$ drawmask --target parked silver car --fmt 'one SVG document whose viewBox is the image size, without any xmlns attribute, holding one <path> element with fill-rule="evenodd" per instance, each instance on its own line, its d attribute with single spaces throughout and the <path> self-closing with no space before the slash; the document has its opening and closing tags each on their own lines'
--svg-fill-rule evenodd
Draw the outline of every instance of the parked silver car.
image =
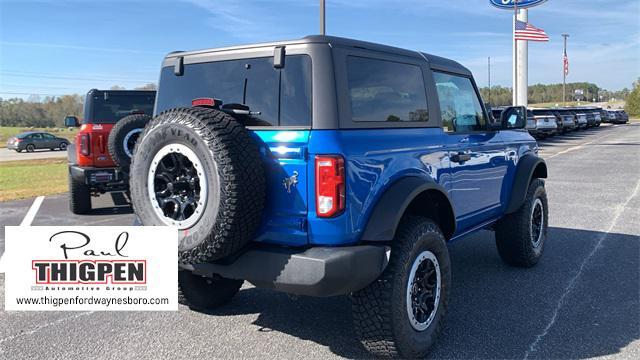
<svg viewBox="0 0 640 360">
<path fill-rule="evenodd" d="M 558 133 L 558 126 L 556 121 L 556 117 L 553 115 L 533 115 L 536 122 L 536 135 L 541 137 L 552 136 Z"/>
<path fill-rule="evenodd" d="M 52 150 L 59 149 L 65 151 L 70 142 L 67 139 L 54 136 L 54 135 L 44 132 L 24 132 L 8 139 L 7 145 L 7 149 L 15 150 L 17 152 L 21 152 L 25 150 L 28 152 L 32 152 L 37 149 L 48 149 Z"/>
<path fill-rule="evenodd" d="M 578 125 L 580 129 L 586 129 L 588 126 L 587 114 L 582 112 L 575 112 L 575 116 L 576 116 L 578 121 Z"/>
</svg>

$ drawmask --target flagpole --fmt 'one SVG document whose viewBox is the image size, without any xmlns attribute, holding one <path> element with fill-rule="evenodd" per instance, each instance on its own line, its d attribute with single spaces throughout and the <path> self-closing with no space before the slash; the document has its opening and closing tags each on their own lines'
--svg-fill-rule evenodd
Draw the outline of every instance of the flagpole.
<svg viewBox="0 0 640 360">
<path fill-rule="evenodd" d="M 491 104 L 491 64 L 490 57 L 488 57 L 488 88 L 489 104 Z"/>
<path fill-rule="evenodd" d="M 569 36 L 569 34 L 562 34 L 562 35 L 564 39 L 563 62 L 563 94 L 562 96 L 563 106 L 566 106 L 566 87 L 567 65 L 566 63 L 567 59 L 567 39 Z"/>
<path fill-rule="evenodd" d="M 517 63 L 518 57 L 518 42 L 515 37 L 516 26 L 518 11 L 518 0 L 514 0 L 514 10 L 513 33 L 512 33 L 514 44 L 514 63 L 513 96 L 513 106 L 517 106 L 518 104 L 518 61 Z"/>
</svg>

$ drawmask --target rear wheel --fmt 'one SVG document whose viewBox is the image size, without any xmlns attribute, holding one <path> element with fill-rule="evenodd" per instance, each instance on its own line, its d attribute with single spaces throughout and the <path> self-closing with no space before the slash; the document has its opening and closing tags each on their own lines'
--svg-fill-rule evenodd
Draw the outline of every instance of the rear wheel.
<svg viewBox="0 0 640 360">
<path fill-rule="evenodd" d="M 443 234 L 437 225 L 429 219 L 418 217 L 409 217 L 404 219 L 393 242 L 388 266 L 378 280 L 352 295 L 354 327 L 364 347 L 374 355 L 384 357 L 420 358 L 425 357 L 441 330 L 448 299 L 451 280 L 450 263 L 448 251 Z"/>
<path fill-rule="evenodd" d="M 35 145 L 31 144 L 27 144 L 25 148 L 27 152 L 33 152 L 35 149 Z"/>
<path fill-rule="evenodd" d="M 547 236 L 548 222 L 548 202 L 543 180 L 534 179 L 529 186 L 524 204 L 516 212 L 507 215 L 497 223 L 495 232 L 497 249 L 503 261 L 512 266 L 525 267 L 530 267 L 536 264 L 541 257 Z"/>
<path fill-rule="evenodd" d="M 89 187 L 83 182 L 78 181 L 73 179 L 70 174 L 68 178 L 69 186 L 69 190 L 70 194 L 69 203 L 71 212 L 75 214 L 85 214 L 91 211 L 92 206 L 91 203 L 91 195 Z"/>
</svg>

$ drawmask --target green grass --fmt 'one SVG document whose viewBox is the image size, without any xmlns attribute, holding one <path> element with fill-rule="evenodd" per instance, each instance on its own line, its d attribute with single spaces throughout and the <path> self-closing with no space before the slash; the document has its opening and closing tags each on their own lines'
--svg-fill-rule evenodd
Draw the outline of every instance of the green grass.
<svg viewBox="0 0 640 360">
<path fill-rule="evenodd" d="M 70 130 L 66 128 L 40 128 L 18 127 L 0 127 L 0 148 L 6 147 L 6 143 L 9 138 L 23 132 L 30 131 L 42 131 L 50 133 L 56 136 L 62 137 L 68 139 L 72 142 L 74 137 L 78 131 L 78 128 L 73 128 Z"/>
<path fill-rule="evenodd" d="M 44 160 L 36 160 L 18 161 L 0 162 L 0 201 L 14 200 L 33 197 L 41 195 L 47 195 L 65 192 L 68 190 L 67 177 L 68 172 L 67 167 L 66 160 L 59 160 L 48 159 Z"/>
</svg>

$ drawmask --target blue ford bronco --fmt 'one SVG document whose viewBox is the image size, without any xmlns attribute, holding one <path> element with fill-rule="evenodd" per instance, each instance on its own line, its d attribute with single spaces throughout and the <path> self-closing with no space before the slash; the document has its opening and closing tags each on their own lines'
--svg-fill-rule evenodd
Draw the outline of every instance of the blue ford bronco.
<svg viewBox="0 0 640 360">
<path fill-rule="evenodd" d="M 539 261 L 547 235 L 548 209 L 543 178 L 548 177 L 545 162 L 537 155 L 538 145 L 525 129 L 527 111 L 522 107 L 505 108 L 495 121 L 485 109 L 471 72 L 457 62 L 424 53 L 336 37 L 310 36 L 299 40 L 196 51 L 171 53 L 163 60 L 154 115 L 137 142 L 131 166 L 130 189 L 134 210 L 142 225 L 165 225 L 179 228 L 179 283 L 181 300 L 194 309 L 209 309 L 228 303 L 244 282 L 292 294 L 324 297 L 349 294 L 353 302 L 354 328 L 364 347 L 377 356 L 416 358 L 425 355 L 441 330 L 451 288 L 451 267 L 447 243 L 483 229 L 494 229 L 498 253 L 507 264 L 529 268 Z"/>
</svg>

